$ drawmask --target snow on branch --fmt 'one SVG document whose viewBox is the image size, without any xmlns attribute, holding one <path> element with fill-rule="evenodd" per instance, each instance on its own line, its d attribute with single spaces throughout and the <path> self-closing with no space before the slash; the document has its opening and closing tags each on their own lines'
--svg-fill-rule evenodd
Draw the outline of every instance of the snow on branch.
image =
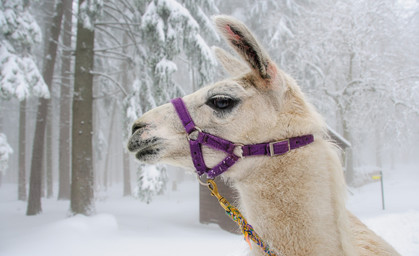
<svg viewBox="0 0 419 256">
<path fill-rule="evenodd" d="M 94 28 L 95 21 L 102 15 L 103 4 L 103 0 L 86 0 L 80 5 L 79 10 L 79 19 L 85 28 L 88 29 L 93 30 Z"/>
<path fill-rule="evenodd" d="M 7 39 L 11 44 L 19 50 L 21 50 L 39 43 L 42 41 L 42 35 L 41 30 L 33 16 L 30 13 L 27 8 L 23 7 L 23 3 L 15 3 L 15 1 L 2 1 L 2 7 L 0 10 L 0 31 Z"/>
<path fill-rule="evenodd" d="M 42 40 L 41 31 L 36 21 L 30 13 L 29 8 L 20 1 L 2 1 L 0 11 L 0 31 L 2 34 L 0 41 L 0 98 L 7 98 L 5 99 L 16 98 L 21 101 L 31 96 L 49 98 L 49 93 L 48 88 L 43 79 L 37 67 L 31 54 L 31 50 L 35 44 L 39 44 Z"/>
<path fill-rule="evenodd" d="M 173 62 L 164 58 L 157 63 L 155 70 L 157 76 L 161 78 L 168 77 L 173 73 L 177 71 L 177 65 Z"/>
<path fill-rule="evenodd" d="M 13 97 L 17 98 L 20 101 L 25 99 L 32 95 L 38 97 L 49 98 L 50 96 L 48 88 L 34 61 L 30 56 L 22 57 L 15 54 L 11 45 L 4 41 L 0 42 L 0 96 L 7 99 Z"/>
<path fill-rule="evenodd" d="M 8 144 L 6 135 L 2 133 L 0 133 L 0 176 L 2 172 L 4 175 L 8 166 L 8 161 L 10 156 L 13 152 L 13 151 L 9 144 Z"/>
</svg>

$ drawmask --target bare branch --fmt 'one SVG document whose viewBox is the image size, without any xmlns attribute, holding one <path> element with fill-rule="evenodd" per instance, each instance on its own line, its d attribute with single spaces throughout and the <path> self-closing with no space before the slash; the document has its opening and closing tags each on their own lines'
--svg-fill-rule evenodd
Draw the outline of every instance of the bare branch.
<svg viewBox="0 0 419 256">
<path fill-rule="evenodd" d="M 97 27 L 96 29 L 100 32 L 102 32 L 108 36 L 115 41 L 118 45 L 122 45 L 120 41 L 119 43 L 119 40 L 111 33 L 105 29 L 101 27 Z"/>
<path fill-rule="evenodd" d="M 138 23 L 130 23 L 114 22 L 99 22 L 94 24 L 96 26 L 101 26 L 116 25 L 120 25 L 127 26 L 125 25 L 132 26 L 139 26 L 142 24 Z"/>
<path fill-rule="evenodd" d="M 104 48 L 96 49 L 93 51 L 97 52 L 106 51 L 113 50 L 117 49 L 124 48 L 131 46 L 135 45 L 133 44 L 135 43 L 128 43 L 130 44 L 126 44 L 112 47 Z"/>
<path fill-rule="evenodd" d="M 94 101 L 95 100 L 98 100 L 108 97 L 112 95 L 116 95 L 120 92 L 119 88 L 118 90 L 116 90 L 112 92 L 108 93 L 104 93 L 103 95 L 95 96 L 93 96 Z"/>
<path fill-rule="evenodd" d="M 102 76 L 108 79 L 118 86 L 125 96 L 128 96 L 128 94 L 125 90 L 122 85 L 121 85 L 115 80 L 110 76 L 104 73 L 93 71 L 89 72 L 93 75 L 97 75 Z"/>
<path fill-rule="evenodd" d="M 125 61 L 129 60 L 129 57 L 124 57 L 126 56 L 121 57 L 109 55 L 101 54 L 97 53 L 96 55 L 95 53 L 95 56 L 100 57 L 112 59 L 118 60 Z"/>
</svg>

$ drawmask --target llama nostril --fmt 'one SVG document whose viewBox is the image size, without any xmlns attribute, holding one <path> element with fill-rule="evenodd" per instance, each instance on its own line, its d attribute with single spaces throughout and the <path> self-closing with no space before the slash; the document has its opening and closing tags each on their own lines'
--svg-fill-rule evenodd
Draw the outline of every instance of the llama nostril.
<svg viewBox="0 0 419 256">
<path fill-rule="evenodd" d="M 145 123 L 140 122 L 142 123 L 134 123 L 134 125 L 132 127 L 132 134 L 133 134 L 138 130 L 147 126 L 147 124 Z"/>
</svg>

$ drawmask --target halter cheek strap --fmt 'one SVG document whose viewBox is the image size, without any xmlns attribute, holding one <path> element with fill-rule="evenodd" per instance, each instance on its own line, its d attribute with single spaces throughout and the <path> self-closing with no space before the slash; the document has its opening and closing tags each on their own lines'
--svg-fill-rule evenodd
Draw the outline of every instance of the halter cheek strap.
<svg viewBox="0 0 419 256">
<path fill-rule="evenodd" d="M 190 146 L 192 160 L 197 172 L 200 176 L 206 173 L 207 177 L 212 179 L 226 171 L 229 168 L 241 158 L 249 156 L 262 156 L 260 155 L 270 156 L 283 155 L 289 151 L 306 145 L 312 143 L 314 139 L 312 134 L 296 137 L 278 141 L 264 143 L 248 145 L 237 144 L 230 141 L 202 131 L 202 130 L 195 125 L 181 97 L 171 100 L 171 101 L 188 135 L 187 136 Z M 226 158 L 212 168 L 207 167 L 204 160 L 202 150 L 202 145 L 208 146 L 216 150 L 222 151 L 227 154 Z M 193 133 L 197 133 L 196 139 L 191 138 Z"/>
</svg>

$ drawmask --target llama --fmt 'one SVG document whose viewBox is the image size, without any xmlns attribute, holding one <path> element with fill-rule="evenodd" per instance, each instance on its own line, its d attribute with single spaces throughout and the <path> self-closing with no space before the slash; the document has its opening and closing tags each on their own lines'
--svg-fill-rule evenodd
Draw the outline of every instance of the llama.
<svg viewBox="0 0 419 256">
<path fill-rule="evenodd" d="M 256 156 L 240 158 L 220 176 L 225 179 L 238 191 L 240 210 L 258 233 L 271 247 L 282 255 L 399 255 L 393 248 L 364 225 L 345 208 L 345 195 L 346 189 L 337 148 L 328 139 L 325 124 L 321 117 L 307 101 L 295 81 L 276 66 L 244 24 L 233 18 L 226 16 L 215 16 L 214 21 L 218 31 L 243 60 L 238 59 L 219 48 L 214 48 L 215 53 L 222 65 L 232 77 L 200 89 L 182 99 L 194 123 L 203 131 L 235 143 L 234 155 L 241 155 L 240 145 L 250 145 L 266 142 L 277 141 L 309 134 L 315 138 L 313 142 L 278 156 Z M 146 113 L 133 124 L 133 133 L 127 146 L 140 161 L 151 164 L 165 163 L 196 170 L 191 155 L 187 135 L 196 139 L 196 129 L 187 134 L 173 104 L 168 103 Z M 206 166 L 214 166 L 227 157 L 225 153 L 202 145 L 202 152 Z M 258 246 L 253 246 L 252 255 L 261 256 L 265 253 Z"/>
</svg>

